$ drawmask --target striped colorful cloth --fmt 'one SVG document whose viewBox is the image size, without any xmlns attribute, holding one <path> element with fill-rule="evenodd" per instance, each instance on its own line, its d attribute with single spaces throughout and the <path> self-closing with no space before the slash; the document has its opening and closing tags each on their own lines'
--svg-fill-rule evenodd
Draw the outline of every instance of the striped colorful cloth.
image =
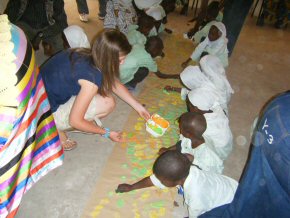
<svg viewBox="0 0 290 218">
<path fill-rule="evenodd" d="M 18 93 L 17 97 L 18 107 L 0 106 L 0 217 L 14 217 L 19 206 L 24 193 L 31 188 L 31 186 L 50 171 L 55 168 L 61 165 L 63 161 L 63 150 L 59 138 L 43 83 L 35 63 L 34 52 L 30 44 L 28 43 L 24 34 L 18 27 L 12 25 L 10 30 L 12 37 L 11 41 L 14 43 L 13 53 L 17 57 L 15 61 L 17 72 L 16 70 L 17 81 L 16 86 Z M 0 68 L 0 80 L 3 75 Z"/>
</svg>

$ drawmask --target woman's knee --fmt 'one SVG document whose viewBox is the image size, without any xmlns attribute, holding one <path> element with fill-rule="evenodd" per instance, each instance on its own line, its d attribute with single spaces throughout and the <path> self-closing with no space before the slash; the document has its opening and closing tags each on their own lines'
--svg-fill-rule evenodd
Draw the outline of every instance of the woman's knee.
<svg viewBox="0 0 290 218">
<path fill-rule="evenodd" d="M 116 106 L 116 102 L 114 97 L 112 96 L 108 97 L 106 97 L 105 100 L 105 108 L 107 112 L 108 110 L 108 113 L 110 113 L 114 110 Z"/>
</svg>

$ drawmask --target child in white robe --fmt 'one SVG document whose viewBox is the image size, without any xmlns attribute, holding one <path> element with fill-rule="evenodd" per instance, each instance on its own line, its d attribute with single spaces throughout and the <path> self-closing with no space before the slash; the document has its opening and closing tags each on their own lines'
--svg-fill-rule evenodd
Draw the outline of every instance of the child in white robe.
<svg viewBox="0 0 290 218">
<path fill-rule="evenodd" d="M 227 46 L 228 40 L 226 37 L 226 29 L 223 23 L 215 21 L 210 28 L 208 36 L 200 43 L 197 46 L 194 51 L 191 55 L 186 61 L 182 63 L 182 67 L 186 67 L 189 63 L 192 60 L 196 62 L 198 62 L 202 56 L 209 54 L 214 55 L 218 57 L 222 63 L 224 67 L 228 67 L 228 51 Z"/>
<path fill-rule="evenodd" d="M 204 135 L 209 141 L 210 139 L 212 144 L 216 154 L 223 160 L 225 160 L 231 152 L 233 144 L 233 138 L 231 130 L 229 124 L 228 118 L 218 102 L 218 96 L 210 90 L 205 87 L 201 87 L 190 91 L 188 95 L 187 102 L 189 108 L 191 112 L 203 113 L 207 123 L 207 128 Z"/>
<path fill-rule="evenodd" d="M 147 37 L 149 37 L 150 30 L 154 27 L 155 19 L 145 14 L 139 17 L 138 16 L 138 21 L 137 25 L 130 25 L 128 29 L 128 32 L 126 36 L 129 42 L 132 46 L 137 44 L 141 45 L 145 45 L 147 41 Z"/>
<path fill-rule="evenodd" d="M 194 90 L 194 89 L 202 87 L 206 87 L 209 92 L 216 93 L 214 94 L 218 96 L 218 103 L 227 114 L 228 109 L 228 105 L 227 98 L 221 94 L 213 82 L 209 79 L 207 75 L 202 72 L 198 66 L 187 66 L 180 74 L 180 79 L 183 84 L 186 88 L 182 88 L 170 86 L 165 86 L 165 90 L 170 91 L 178 92 L 181 94 L 181 98 L 182 100 L 186 100 L 186 98 L 190 90 Z"/>
<path fill-rule="evenodd" d="M 214 173 L 201 170 L 194 166 L 186 156 L 177 151 L 166 151 L 157 158 L 153 166 L 153 172 L 157 180 L 156 186 L 160 188 L 171 187 L 177 187 L 184 195 L 184 201 L 188 207 L 189 215 L 190 218 L 195 218 L 204 213 L 212 209 L 229 203 L 233 200 L 238 184 L 238 182 L 228 177 Z M 153 186 L 153 183 L 149 176 L 131 185 L 129 184 L 121 184 L 117 187 L 116 192 L 128 192 L 134 190 Z"/>
<path fill-rule="evenodd" d="M 215 149 L 211 139 L 204 134 L 207 128 L 207 124 L 205 118 L 202 114 L 190 112 L 188 112 L 181 115 L 179 119 L 180 137 L 180 141 L 174 145 L 168 148 L 162 147 L 158 153 L 162 153 L 168 150 L 177 150 L 183 153 L 192 155 L 194 157 L 193 164 L 197 165 L 203 170 L 221 174 L 223 170 L 223 160 L 215 153 Z"/>
<path fill-rule="evenodd" d="M 90 44 L 87 36 L 84 30 L 79 26 L 75 25 L 71 25 L 66 28 L 65 28 L 63 32 L 65 37 L 64 41 L 65 43 L 64 47 L 67 48 L 90 48 Z"/>
<path fill-rule="evenodd" d="M 231 95 L 235 93 L 231 86 L 227 78 L 225 71 L 225 69 L 222 64 L 220 60 L 216 56 L 212 55 L 207 55 L 203 57 L 202 57 L 200 61 L 200 66 L 203 72 L 215 86 L 217 89 L 222 98 L 225 105 L 229 105 L 230 99 L 231 99 Z M 227 106 L 222 108 L 225 109 L 227 114 L 228 114 Z"/>
</svg>

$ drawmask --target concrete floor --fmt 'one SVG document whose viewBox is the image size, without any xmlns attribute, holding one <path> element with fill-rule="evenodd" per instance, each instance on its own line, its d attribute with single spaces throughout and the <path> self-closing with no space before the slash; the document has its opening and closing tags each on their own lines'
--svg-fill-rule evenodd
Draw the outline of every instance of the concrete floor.
<svg viewBox="0 0 290 218">
<path fill-rule="evenodd" d="M 254 118 L 258 115 L 260 109 L 270 97 L 280 92 L 290 89 L 290 46 L 289 42 L 290 34 L 289 28 L 285 30 L 277 30 L 270 26 L 259 27 L 255 26 L 254 19 L 248 18 L 230 60 L 230 65 L 227 72 L 230 81 L 235 91 L 230 104 L 230 117 L 231 127 L 235 137 L 235 145 L 232 153 L 225 164 L 225 174 L 234 178 L 239 179 L 247 157 L 250 139 L 250 128 Z M 51 172 L 34 186 L 24 197 L 18 213 L 17 218 L 27 217 L 32 218 L 62 218 L 81 217 L 84 209 L 92 193 L 104 166 L 115 144 L 99 136 L 78 134 L 71 134 L 71 137 L 77 141 L 79 145 L 77 149 L 70 152 L 66 152 L 63 166 Z M 96 32 L 102 28 L 102 22 L 97 19 L 98 3 L 94 0 L 88 0 L 90 11 L 90 22 L 86 24 L 80 22 L 78 16 L 75 0 L 64 0 L 69 24 L 78 24 L 84 28 L 90 39 Z M 126 123 L 127 117 L 133 111 L 124 102 L 118 101 L 117 110 L 103 121 L 104 126 L 118 126 L 120 131 Z M 173 13 L 169 18 L 168 27 L 173 29 L 175 34 L 181 34 L 189 28 L 186 24 L 188 17 L 181 17 Z M 37 56 L 39 64 L 45 58 L 38 52 Z M 175 59 L 186 59 L 186 55 Z"/>
</svg>

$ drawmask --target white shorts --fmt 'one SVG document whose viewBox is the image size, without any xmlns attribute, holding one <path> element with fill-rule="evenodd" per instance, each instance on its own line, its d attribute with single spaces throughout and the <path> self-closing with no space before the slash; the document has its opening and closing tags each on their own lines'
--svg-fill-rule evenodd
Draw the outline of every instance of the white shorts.
<svg viewBox="0 0 290 218">
<path fill-rule="evenodd" d="M 76 96 L 72 96 L 65 104 L 59 106 L 56 112 L 53 113 L 53 114 L 57 129 L 62 131 L 65 130 L 72 129 L 72 128 L 69 123 L 69 117 L 73 104 L 75 100 Z M 96 118 L 96 110 L 95 110 L 97 106 L 96 99 L 96 97 L 94 97 L 91 102 L 85 115 L 84 119 L 85 119 L 89 121 L 93 121 L 93 120 L 100 126 L 101 126 L 101 122 L 97 116 Z"/>
</svg>

